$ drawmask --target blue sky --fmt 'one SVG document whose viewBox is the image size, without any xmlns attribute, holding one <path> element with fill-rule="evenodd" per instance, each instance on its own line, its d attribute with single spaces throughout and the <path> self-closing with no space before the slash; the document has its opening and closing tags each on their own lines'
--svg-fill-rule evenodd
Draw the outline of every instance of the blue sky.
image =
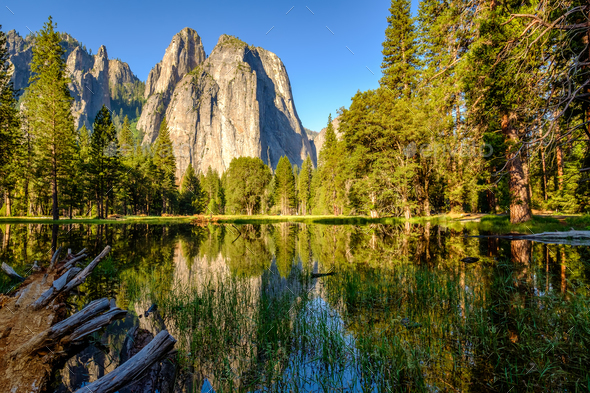
<svg viewBox="0 0 590 393">
<path fill-rule="evenodd" d="M 68 32 L 95 53 L 100 45 L 105 45 L 110 58 L 119 58 L 129 64 L 133 72 L 142 80 L 146 80 L 151 68 L 161 60 L 172 36 L 186 26 L 195 29 L 202 38 L 206 53 L 210 53 L 221 34 L 235 35 L 247 43 L 262 47 L 275 53 L 282 59 L 288 71 L 293 91 L 296 108 L 304 126 L 317 131 L 324 127 L 329 113 L 335 114 L 340 106 L 348 107 L 351 97 L 358 91 L 377 87 L 380 76 L 381 50 L 390 0 L 354 1 L 247 1 L 118 1 L 88 2 L 67 0 L 58 2 L 7 0 L 0 14 L 4 32 L 15 28 L 22 36 L 40 29 L 50 14 L 58 25 L 58 30 Z"/>
</svg>

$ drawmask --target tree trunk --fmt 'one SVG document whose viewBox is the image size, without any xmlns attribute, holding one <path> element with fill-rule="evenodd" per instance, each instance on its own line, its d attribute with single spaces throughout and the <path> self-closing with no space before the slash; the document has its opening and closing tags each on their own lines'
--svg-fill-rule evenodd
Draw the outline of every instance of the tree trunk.
<svg viewBox="0 0 590 393">
<path fill-rule="evenodd" d="M 56 164 L 54 161 L 52 171 L 52 204 L 53 202 L 52 211 L 52 216 L 53 220 L 59 220 L 58 201 L 58 196 L 57 175 L 57 171 Z"/>
<path fill-rule="evenodd" d="M 11 204 L 10 191 L 7 189 L 4 194 L 5 196 L 6 214 L 7 218 L 11 216 Z"/>
<path fill-rule="evenodd" d="M 542 174 L 542 180 L 543 196 L 545 201 L 547 201 L 547 175 L 546 171 L 545 152 L 543 148 L 540 153 L 541 154 Z"/>
<path fill-rule="evenodd" d="M 429 183 L 427 179 L 424 184 L 424 200 L 423 207 L 425 216 L 429 217 L 430 215 L 430 208 L 428 192 L 429 188 Z"/>
<path fill-rule="evenodd" d="M 530 198 L 527 179 L 523 166 L 520 153 L 516 151 L 519 143 L 519 139 L 516 131 L 512 124 L 512 114 L 506 113 L 502 115 L 501 127 L 505 140 L 511 143 L 511 148 L 507 153 L 509 176 L 509 188 L 511 200 L 510 203 L 510 223 L 516 223 L 526 222 L 531 219 Z"/>
<path fill-rule="evenodd" d="M 560 138 L 559 135 L 557 139 L 558 143 L 556 149 L 557 171 L 558 188 L 560 191 L 563 190 L 563 153 L 559 140 Z"/>
</svg>

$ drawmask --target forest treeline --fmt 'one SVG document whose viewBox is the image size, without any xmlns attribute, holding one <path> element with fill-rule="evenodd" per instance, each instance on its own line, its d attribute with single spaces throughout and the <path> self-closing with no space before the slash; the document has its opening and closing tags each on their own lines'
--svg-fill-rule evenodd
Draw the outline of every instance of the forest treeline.
<svg viewBox="0 0 590 393">
<path fill-rule="evenodd" d="M 392 0 L 383 45 L 382 75 L 378 89 L 357 92 L 348 108 L 339 109 L 339 127 L 335 130 L 330 117 L 316 168 L 308 156 L 299 169 L 283 156 L 274 171 L 257 158 L 235 158 L 224 173 L 196 173 L 190 165 L 180 179 L 175 179 L 176 165 L 165 119 L 155 144 L 143 147 L 128 120 L 114 122 L 107 107 L 97 113 L 92 129 L 74 130 L 63 52 L 51 18 L 37 35 L 32 64 L 32 78 L 18 109 L 10 80 L 5 34 L 1 36 L 0 186 L 6 200 L 0 213 L 11 215 L 94 216 L 105 217 L 111 214 L 349 214 L 409 217 L 450 211 L 481 212 L 509 212 L 512 223 L 528 221 L 533 208 L 563 212 L 585 212 L 589 211 L 590 135 L 590 45 L 589 5 L 581 2 L 525 2 L 486 0 L 423 0 L 414 18 L 408 0 Z"/>
</svg>

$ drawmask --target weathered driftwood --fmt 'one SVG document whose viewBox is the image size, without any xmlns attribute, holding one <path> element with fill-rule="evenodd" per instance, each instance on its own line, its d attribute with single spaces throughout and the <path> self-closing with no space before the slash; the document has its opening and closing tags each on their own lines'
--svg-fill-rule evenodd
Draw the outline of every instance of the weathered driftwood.
<svg viewBox="0 0 590 393">
<path fill-rule="evenodd" d="M 569 231 L 559 232 L 548 232 L 525 234 L 490 235 L 469 236 L 471 237 L 488 238 L 500 238 L 512 240 L 528 240 L 546 243 L 553 243 L 560 241 L 569 240 L 567 244 L 572 244 L 587 245 L 590 241 L 590 231 L 578 231 L 573 229 Z"/>
<path fill-rule="evenodd" d="M 82 249 L 73 255 L 71 255 L 75 258 L 78 257 L 83 254 L 84 254 L 84 253 L 86 250 L 86 248 L 84 248 Z"/>
<path fill-rule="evenodd" d="M 104 250 L 84 269 L 76 272 L 76 275 L 72 278 L 68 277 L 71 276 L 67 273 L 66 284 L 61 286 L 59 290 L 53 285 L 34 302 L 31 306 L 35 311 L 45 306 L 56 297 L 60 294 L 67 293 L 84 282 L 101 260 L 110 252 L 111 248 L 110 246 L 106 246 Z M 67 271 L 70 272 L 73 268 Z M 58 282 L 61 278 L 57 280 Z"/>
<path fill-rule="evenodd" d="M 1 266 L 3 271 L 9 276 L 12 278 L 19 279 L 20 281 L 24 281 L 25 279 L 17 273 L 16 272 L 12 267 L 7 264 L 3 262 Z"/>
<path fill-rule="evenodd" d="M 49 308 L 43 307 L 37 309 L 29 306 L 41 300 L 46 304 L 59 294 L 65 294 L 83 282 L 101 260 L 110 250 L 109 246 L 84 270 L 72 266 L 61 278 L 55 271 L 46 273 L 38 272 L 34 273 L 25 281 L 25 285 L 12 296 L 0 295 L 0 368 L 0 392 L 9 391 L 15 393 L 27 393 L 33 391 L 47 391 L 54 369 L 81 347 L 79 344 L 91 334 L 108 325 L 114 320 L 124 317 L 127 312 L 117 307 L 114 301 L 105 298 L 93 301 L 80 311 L 57 323 L 63 314 L 59 310 L 65 304 L 61 303 Z M 121 375 L 125 384 L 130 382 L 144 370 L 169 352 L 175 341 L 171 337 L 156 342 L 125 368 L 112 376 Z M 97 392 L 114 390 L 94 390 Z M 118 382 L 116 386 L 124 386 Z"/>
<path fill-rule="evenodd" d="M 66 263 L 58 268 L 58 272 L 61 272 L 66 270 L 70 268 L 80 261 L 87 257 L 87 255 L 86 254 L 82 254 L 69 260 L 65 262 Z"/>
<path fill-rule="evenodd" d="M 11 353 L 13 359 L 19 356 L 31 354 L 41 349 L 47 348 L 50 346 L 54 346 L 63 338 L 85 323 L 92 320 L 109 308 L 109 301 L 106 297 L 89 303 L 84 309 L 76 313 L 70 317 L 54 325 L 48 329 L 34 336 L 27 342 Z M 71 342 L 71 339 L 66 342 Z"/>
<path fill-rule="evenodd" d="M 92 319 L 83 325 L 75 329 L 71 335 L 63 338 L 59 344 L 65 345 L 74 342 L 78 342 L 94 332 L 99 330 L 103 327 L 109 325 L 112 321 L 123 318 L 127 315 L 127 311 L 118 308 L 114 308 L 101 315 Z"/>
<path fill-rule="evenodd" d="M 46 389 L 54 368 L 79 348 L 79 344 L 91 334 L 125 316 L 127 312 L 117 307 L 113 299 L 109 300 L 105 298 L 93 301 L 80 311 L 56 324 L 55 321 L 61 314 L 57 312 L 64 303 L 57 304 L 49 309 L 43 307 L 61 294 L 66 294 L 84 281 L 98 264 L 111 249 L 108 245 L 84 270 L 72 266 L 60 277 L 55 269 L 57 257 L 57 251 L 52 260 L 54 270 L 47 273 L 35 273 L 25 281 L 25 285 L 12 297 L 0 296 L 0 327 L 0 338 L 3 344 L 0 349 L 0 391 L 10 391 L 16 393 L 35 391 Z M 99 393 L 114 392 L 127 385 L 134 382 L 147 371 L 158 373 L 162 366 L 153 366 L 171 353 L 176 341 L 164 330 L 134 356 L 114 371 L 89 385 L 83 387 L 79 391 Z M 75 258 L 68 252 L 67 260 L 71 261 Z M 30 307 L 16 309 L 21 305 Z"/>
<path fill-rule="evenodd" d="M 84 248 L 82 250 L 72 256 L 75 258 L 83 254 L 83 253 L 88 249 Z"/>
<path fill-rule="evenodd" d="M 86 393 L 90 392 L 99 393 L 112 393 L 134 381 L 147 371 L 148 371 L 153 364 L 166 356 L 174 347 L 176 341 L 165 329 L 155 336 L 153 340 L 134 356 L 115 370 L 99 379 L 77 390 L 75 393 Z"/>
<path fill-rule="evenodd" d="M 58 257 L 61 251 L 61 247 L 58 247 L 58 248 L 53 255 L 50 263 L 49 270 L 52 271 L 56 263 Z"/>
</svg>

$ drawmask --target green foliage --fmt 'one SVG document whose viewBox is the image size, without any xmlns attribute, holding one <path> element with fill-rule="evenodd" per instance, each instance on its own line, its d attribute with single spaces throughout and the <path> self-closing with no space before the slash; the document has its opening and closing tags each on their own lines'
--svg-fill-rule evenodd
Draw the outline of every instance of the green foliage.
<svg viewBox="0 0 590 393">
<path fill-rule="evenodd" d="M 7 194 L 10 199 L 10 191 L 16 186 L 18 177 L 26 176 L 22 171 L 19 159 L 23 157 L 22 145 L 24 141 L 20 128 L 21 124 L 17 108 L 16 109 L 17 101 L 16 96 L 11 79 L 9 58 L 6 35 L 2 30 L 0 24 L 0 191 Z M 11 215 L 8 206 L 5 206 L 3 215 Z"/>
<path fill-rule="evenodd" d="M 209 166 L 206 175 L 201 174 L 200 181 L 204 195 L 205 209 L 205 213 L 210 214 L 219 214 L 224 211 L 225 203 L 225 196 L 221 178 L 216 170 L 214 170 Z"/>
<path fill-rule="evenodd" d="M 245 212 L 249 215 L 256 213 L 260 210 L 262 200 L 265 195 L 265 189 L 270 183 L 272 176 L 270 170 L 260 158 L 244 157 L 240 157 L 232 159 L 228 169 L 224 176 L 224 185 L 227 201 L 226 213 L 233 214 Z"/>
<path fill-rule="evenodd" d="M 159 183 L 159 191 L 162 201 L 162 213 L 171 213 L 172 200 L 175 198 L 176 184 L 176 180 L 175 176 L 176 170 L 176 160 L 174 155 L 172 143 L 165 116 L 160 126 L 159 133 L 153 147 L 153 172 Z"/>
<path fill-rule="evenodd" d="M 0 169 L 3 180 L 8 174 L 2 170 L 12 160 L 20 141 L 20 132 L 19 128 L 20 124 L 18 113 L 16 106 L 16 96 L 11 79 L 10 70 L 9 56 L 7 48 L 7 41 L 6 34 L 1 31 L 1 24 L 0 27 Z"/>
<path fill-rule="evenodd" d="M 182 214 L 199 214 L 205 211 L 206 204 L 205 203 L 206 197 L 201 187 L 199 179 L 196 175 L 191 163 L 189 163 L 181 183 L 179 203 L 179 212 Z"/>
<path fill-rule="evenodd" d="M 327 129 L 325 135 L 325 140 L 319 155 L 317 174 L 313 178 L 312 186 L 314 190 L 314 213 L 339 215 L 343 213 L 346 202 L 345 186 L 346 172 L 344 165 L 346 164 L 344 143 L 337 140 L 332 121 L 331 113 L 328 119 Z"/>
<path fill-rule="evenodd" d="M 407 0 L 391 0 L 391 5 L 389 10 L 390 14 L 387 19 L 388 25 L 385 32 L 386 39 L 383 44 L 383 62 L 381 66 L 383 70 L 383 77 L 380 82 L 382 86 L 386 86 L 394 93 L 395 97 L 409 96 L 415 85 L 415 78 L 419 64 L 416 40 L 417 36 L 415 30 L 414 21 L 411 15 L 411 3 Z"/>
<path fill-rule="evenodd" d="M 133 119 L 137 119 L 141 111 L 143 103 L 145 102 L 144 94 L 145 90 L 145 83 L 141 81 L 137 80 L 130 83 L 112 85 L 109 87 L 111 99 L 111 109 L 118 114 L 112 121 L 116 124 L 121 118 L 126 117 Z"/>
<path fill-rule="evenodd" d="M 312 179 L 314 171 L 313 165 L 311 159 L 308 155 L 303 163 L 301 171 L 299 175 L 298 190 L 299 203 L 301 207 L 301 212 L 305 215 L 311 212 L 311 205 L 310 205 L 313 193 L 312 186 Z"/>
<path fill-rule="evenodd" d="M 120 166 L 120 155 L 115 128 L 112 122 L 110 111 L 103 105 L 101 109 L 96 116 L 93 126 L 93 132 L 91 138 L 89 167 L 90 183 L 94 185 L 96 199 L 98 203 L 97 210 L 98 219 L 107 217 L 110 211 L 109 206 L 114 194 L 113 189 L 116 185 L 119 176 Z"/>
<path fill-rule="evenodd" d="M 295 179 L 290 161 L 287 156 L 282 156 L 279 160 L 275 171 L 274 182 L 274 199 L 280 208 L 281 214 L 286 215 L 290 214 L 292 208 L 296 206 L 296 200 Z"/>
<path fill-rule="evenodd" d="M 72 115 L 70 110 L 72 99 L 68 86 L 68 79 L 66 75 L 66 64 L 60 36 L 55 30 L 55 25 L 50 17 L 36 37 L 36 43 L 33 47 L 33 58 L 31 64 L 31 76 L 25 104 L 26 114 L 30 132 L 34 135 L 35 153 L 35 168 L 38 178 L 44 178 L 47 184 L 51 184 L 52 202 L 52 215 L 55 220 L 59 218 L 58 198 L 60 186 L 72 180 L 68 177 L 72 172 L 73 159 L 75 152 L 75 144 L 76 138 Z"/>
</svg>

